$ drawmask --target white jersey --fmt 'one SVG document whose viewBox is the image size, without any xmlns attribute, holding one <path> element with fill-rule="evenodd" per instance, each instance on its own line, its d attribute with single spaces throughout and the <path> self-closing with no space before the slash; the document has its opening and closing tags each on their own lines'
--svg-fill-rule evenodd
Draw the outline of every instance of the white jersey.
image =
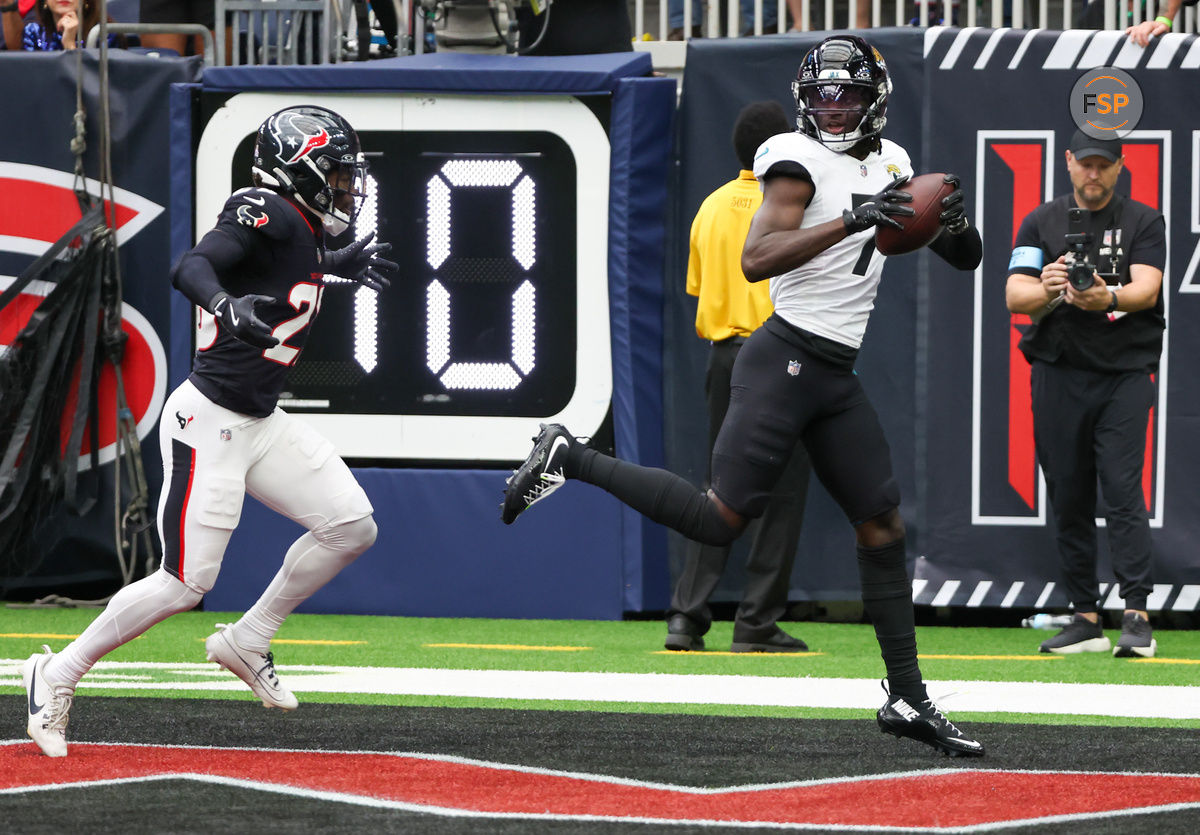
<svg viewBox="0 0 1200 835">
<path fill-rule="evenodd" d="M 857 349 L 861 344 L 877 290 L 885 257 L 874 248 L 874 227 L 846 237 L 796 269 L 770 279 L 770 296 L 776 312 L 786 321 L 799 328 Z M 760 179 L 773 164 L 782 161 L 797 161 L 810 173 L 815 187 L 814 196 L 806 209 L 800 228 L 809 228 L 842 217 L 842 212 L 878 193 L 897 177 L 913 174 L 908 152 L 891 140 L 881 139 L 881 149 L 861 161 L 847 154 L 834 152 L 804 134 L 795 132 L 772 137 L 759 147 L 754 163 L 754 175 Z"/>
</svg>

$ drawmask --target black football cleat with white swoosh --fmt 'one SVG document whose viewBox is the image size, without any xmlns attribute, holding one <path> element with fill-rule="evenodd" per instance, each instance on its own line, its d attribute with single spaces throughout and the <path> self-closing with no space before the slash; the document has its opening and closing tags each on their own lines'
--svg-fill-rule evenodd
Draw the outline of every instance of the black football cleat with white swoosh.
<svg viewBox="0 0 1200 835">
<path fill-rule="evenodd" d="M 507 480 L 500 518 L 506 524 L 511 524 L 521 513 L 559 488 L 565 482 L 565 465 L 569 450 L 577 441 L 564 427 L 558 424 L 541 424 L 539 434 L 533 438 L 534 447 L 522 465 Z"/>
<path fill-rule="evenodd" d="M 968 737 L 944 716 L 932 700 L 926 699 L 921 701 L 909 700 L 892 693 L 877 713 L 877 721 L 882 732 L 901 738 L 907 737 L 924 743 L 952 757 L 980 757 L 984 755 L 984 745 Z"/>
</svg>

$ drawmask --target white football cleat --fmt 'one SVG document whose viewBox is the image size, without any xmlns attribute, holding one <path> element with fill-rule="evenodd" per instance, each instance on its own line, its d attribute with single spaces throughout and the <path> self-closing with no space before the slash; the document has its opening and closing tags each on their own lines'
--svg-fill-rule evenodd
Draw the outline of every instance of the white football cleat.
<svg viewBox="0 0 1200 835">
<path fill-rule="evenodd" d="M 73 689 L 65 687 L 55 687 L 43 677 L 45 665 L 54 655 L 48 646 L 43 646 L 44 653 L 32 655 L 25 663 L 23 669 L 23 678 L 28 700 L 27 733 L 49 757 L 63 757 L 67 756 L 66 730 L 69 719 L 69 713 L 73 700 Z"/>
<path fill-rule="evenodd" d="M 207 638 L 205 643 L 208 660 L 214 662 L 243 680 L 260 699 L 265 707 L 286 710 L 296 709 L 299 704 L 294 694 L 280 683 L 275 670 L 272 653 L 262 653 L 241 648 L 233 638 L 231 624 L 217 624 L 218 630 Z"/>
</svg>

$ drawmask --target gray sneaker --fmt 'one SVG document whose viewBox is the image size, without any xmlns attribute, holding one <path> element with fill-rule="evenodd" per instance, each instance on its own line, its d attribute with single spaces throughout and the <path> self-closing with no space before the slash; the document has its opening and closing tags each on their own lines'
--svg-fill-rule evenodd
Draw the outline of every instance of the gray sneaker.
<svg viewBox="0 0 1200 835">
<path fill-rule="evenodd" d="M 1040 645 L 1040 652 L 1063 654 L 1072 654 L 1086 652 L 1107 652 L 1111 646 L 1110 640 L 1105 636 L 1100 622 L 1094 623 L 1079 614 L 1075 614 L 1073 620 L 1057 634 Z"/>
<path fill-rule="evenodd" d="M 1156 650 L 1156 641 L 1152 636 L 1152 629 L 1148 621 L 1135 612 L 1129 611 L 1123 615 L 1121 633 L 1116 646 L 1112 650 L 1114 657 L 1154 657 Z"/>
</svg>

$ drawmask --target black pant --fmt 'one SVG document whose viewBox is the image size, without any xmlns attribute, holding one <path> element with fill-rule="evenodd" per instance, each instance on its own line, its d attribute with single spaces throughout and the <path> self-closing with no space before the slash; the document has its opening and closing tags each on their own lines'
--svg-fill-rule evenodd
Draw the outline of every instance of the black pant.
<svg viewBox="0 0 1200 835">
<path fill-rule="evenodd" d="M 1151 540 L 1142 480 L 1148 418 L 1155 390 L 1148 372 L 1101 373 L 1036 361 L 1032 363 L 1032 399 L 1036 453 L 1046 478 L 1049 499 L 1056 526 L 1064 589 L 1078 612 L 1096 612 L 1101 601 L 1097 573 L 1097 479 L 1103 494 L 1112 565 L 1126 608 L 1144 610 L 1151 587 Z"/>
<path fill-rule="evenodd" d="M 811 466 L 803 445 L 798 443 L 762 517 L 753 522 L 753 541 L 746 568 L 747 578 L 745 590 L 735 618 L 734 642 L 752 642 L 770 637 L 776 629 L 776 623 L 786 612 L 791 572 L 800 535 Z M 675 584 L 668 617 L 682 612 L 704 632 L 711 626 L 711 613 L 708 602 L 723 573 L 731 548 L 705 545 L 689 540 L 682 570 Z M 705 387 L 708 409 L 710 454 L 729 405 L 731 375 L 735 360 L 744 340 L 735 338 L 713 344 L 710 352 Z"/>
</svg>

